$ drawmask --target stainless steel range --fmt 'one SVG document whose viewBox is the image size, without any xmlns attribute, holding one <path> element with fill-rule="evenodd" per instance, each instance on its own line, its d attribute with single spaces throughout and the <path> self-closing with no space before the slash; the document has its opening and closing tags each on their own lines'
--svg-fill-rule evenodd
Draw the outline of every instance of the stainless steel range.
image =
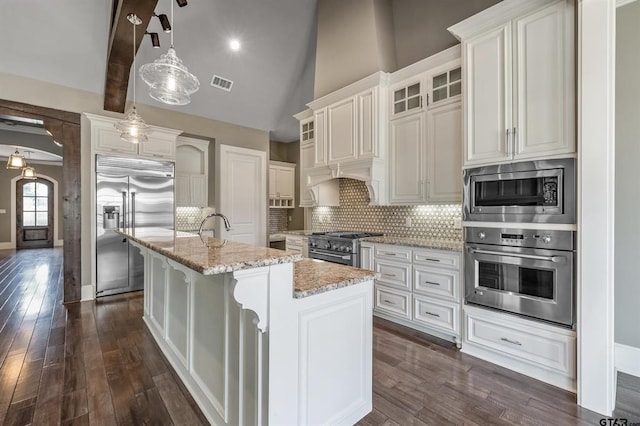
<svg viewBox="0 0 640 426">
<path fill-rule="evenodd" d="M 314 233 L 308 237 L 308 252 L 310 258 L 332 262 L 356 267 L 360 267 L 360 240 L 364 238 L 383 235 L 382 233 L 356 232 L 341 231 L 339 232 L 322 232 Z"/>
<path fill-rule="evenodd" d="M 465 302 L 515 313 L 569 327 L 573 326 L 575 319 L 574 307 L 575 235 L 574 231 L 491 228 L 471 227 L 466 229 L 465 258 Z"/>
</svg>

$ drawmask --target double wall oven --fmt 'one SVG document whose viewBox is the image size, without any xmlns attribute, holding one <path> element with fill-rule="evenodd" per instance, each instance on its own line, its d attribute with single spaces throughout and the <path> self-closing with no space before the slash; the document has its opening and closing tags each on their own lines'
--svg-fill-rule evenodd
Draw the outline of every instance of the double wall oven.
<svg viewBox="0 0 640 426">
<path fill-rule="evenodd" d="M 561 159 L 505 164 L 464 170 L 463 218 L 467 226 L 465 233 L 465 303 L 501 310 L 566 327 L 573 327 L 575 319 L 575 232 L 571 229 L 575 222 L 576 206 L 575 173 L 575 159 Z"/>
</svg>

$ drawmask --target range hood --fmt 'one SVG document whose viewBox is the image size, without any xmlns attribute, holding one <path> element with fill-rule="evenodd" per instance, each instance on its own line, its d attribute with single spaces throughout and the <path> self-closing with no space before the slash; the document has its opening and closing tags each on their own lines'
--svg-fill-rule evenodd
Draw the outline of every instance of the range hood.
<svg viewBox="0 0 640 426">
<path fill-rule="evenodd" d="M 387 198 L 386 164 L 384 160 L 377 158 L 369 158 L 360 160 L 334 164 L 319 168 L 315 168 L 308 174 L 308 185 L 315 197 L 322 189 L 322 184 L 333 183 L 333 181 L 339 178 L 348 178 L 363 181 L 369 193 L 370 205 L 385 205 Z"/>
</svg>

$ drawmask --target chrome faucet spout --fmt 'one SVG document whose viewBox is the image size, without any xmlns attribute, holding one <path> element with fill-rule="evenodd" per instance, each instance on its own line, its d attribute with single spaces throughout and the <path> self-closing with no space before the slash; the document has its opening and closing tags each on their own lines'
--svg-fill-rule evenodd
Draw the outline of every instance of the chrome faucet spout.
<svg viewBox="0 0 640 426">
<path fill-rule="evenodd" d="M 221 217 L 224 223 L 224 224 L 226 231 L 230 231 L 231 230 L 231 226 L 229 220 L 224 214 L 218 213 L 212 213 L 208 215 L 201 221 L 201 222 L 198 233 L 198 234 L 202 239 L 202 235 L 203 227 L 205 223 L 209 218 L 214 217 Z"/>
</svg>

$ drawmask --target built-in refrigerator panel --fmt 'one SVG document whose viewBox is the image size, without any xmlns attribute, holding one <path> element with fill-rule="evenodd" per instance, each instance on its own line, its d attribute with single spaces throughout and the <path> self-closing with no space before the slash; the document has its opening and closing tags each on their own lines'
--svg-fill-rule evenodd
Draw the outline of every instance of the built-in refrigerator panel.
<svg viewBox="0 0 640 426">
<path fill-rule="evenodd" d="M 97 204 L 96 231 L 96 244 L 97 261 L 96 265 L 97 275 L 97 294 L 127 287 L 129 286 L 129 277 L 128 268 L 122 266 L 128 264 L 129 251 L 128 246 L 128 241 L 114 231 L 114 229 L 125 226 L 125 218 L 126 206 L 124 202 L 128 193 L 129 180 L 128 176 L 118 176 L 98 175 L 96 191 Z"/>
<path fill-rule="evenodd" d="M 96 160 L 97 180 L 97 210 L 96 249 L 97 281 L 96 296 L 103 296 L 143 289 L 144 281 L 144 265 L 143 258 L 138 249 L 130 245 L 127 238 L 115 233 L 113 229 L 119 227 L 128 227 L 132 228 L 151 227 L 174 228 L 174 163 L 131 158 L 124 158 L 98 155 Z"/>
</svg>

